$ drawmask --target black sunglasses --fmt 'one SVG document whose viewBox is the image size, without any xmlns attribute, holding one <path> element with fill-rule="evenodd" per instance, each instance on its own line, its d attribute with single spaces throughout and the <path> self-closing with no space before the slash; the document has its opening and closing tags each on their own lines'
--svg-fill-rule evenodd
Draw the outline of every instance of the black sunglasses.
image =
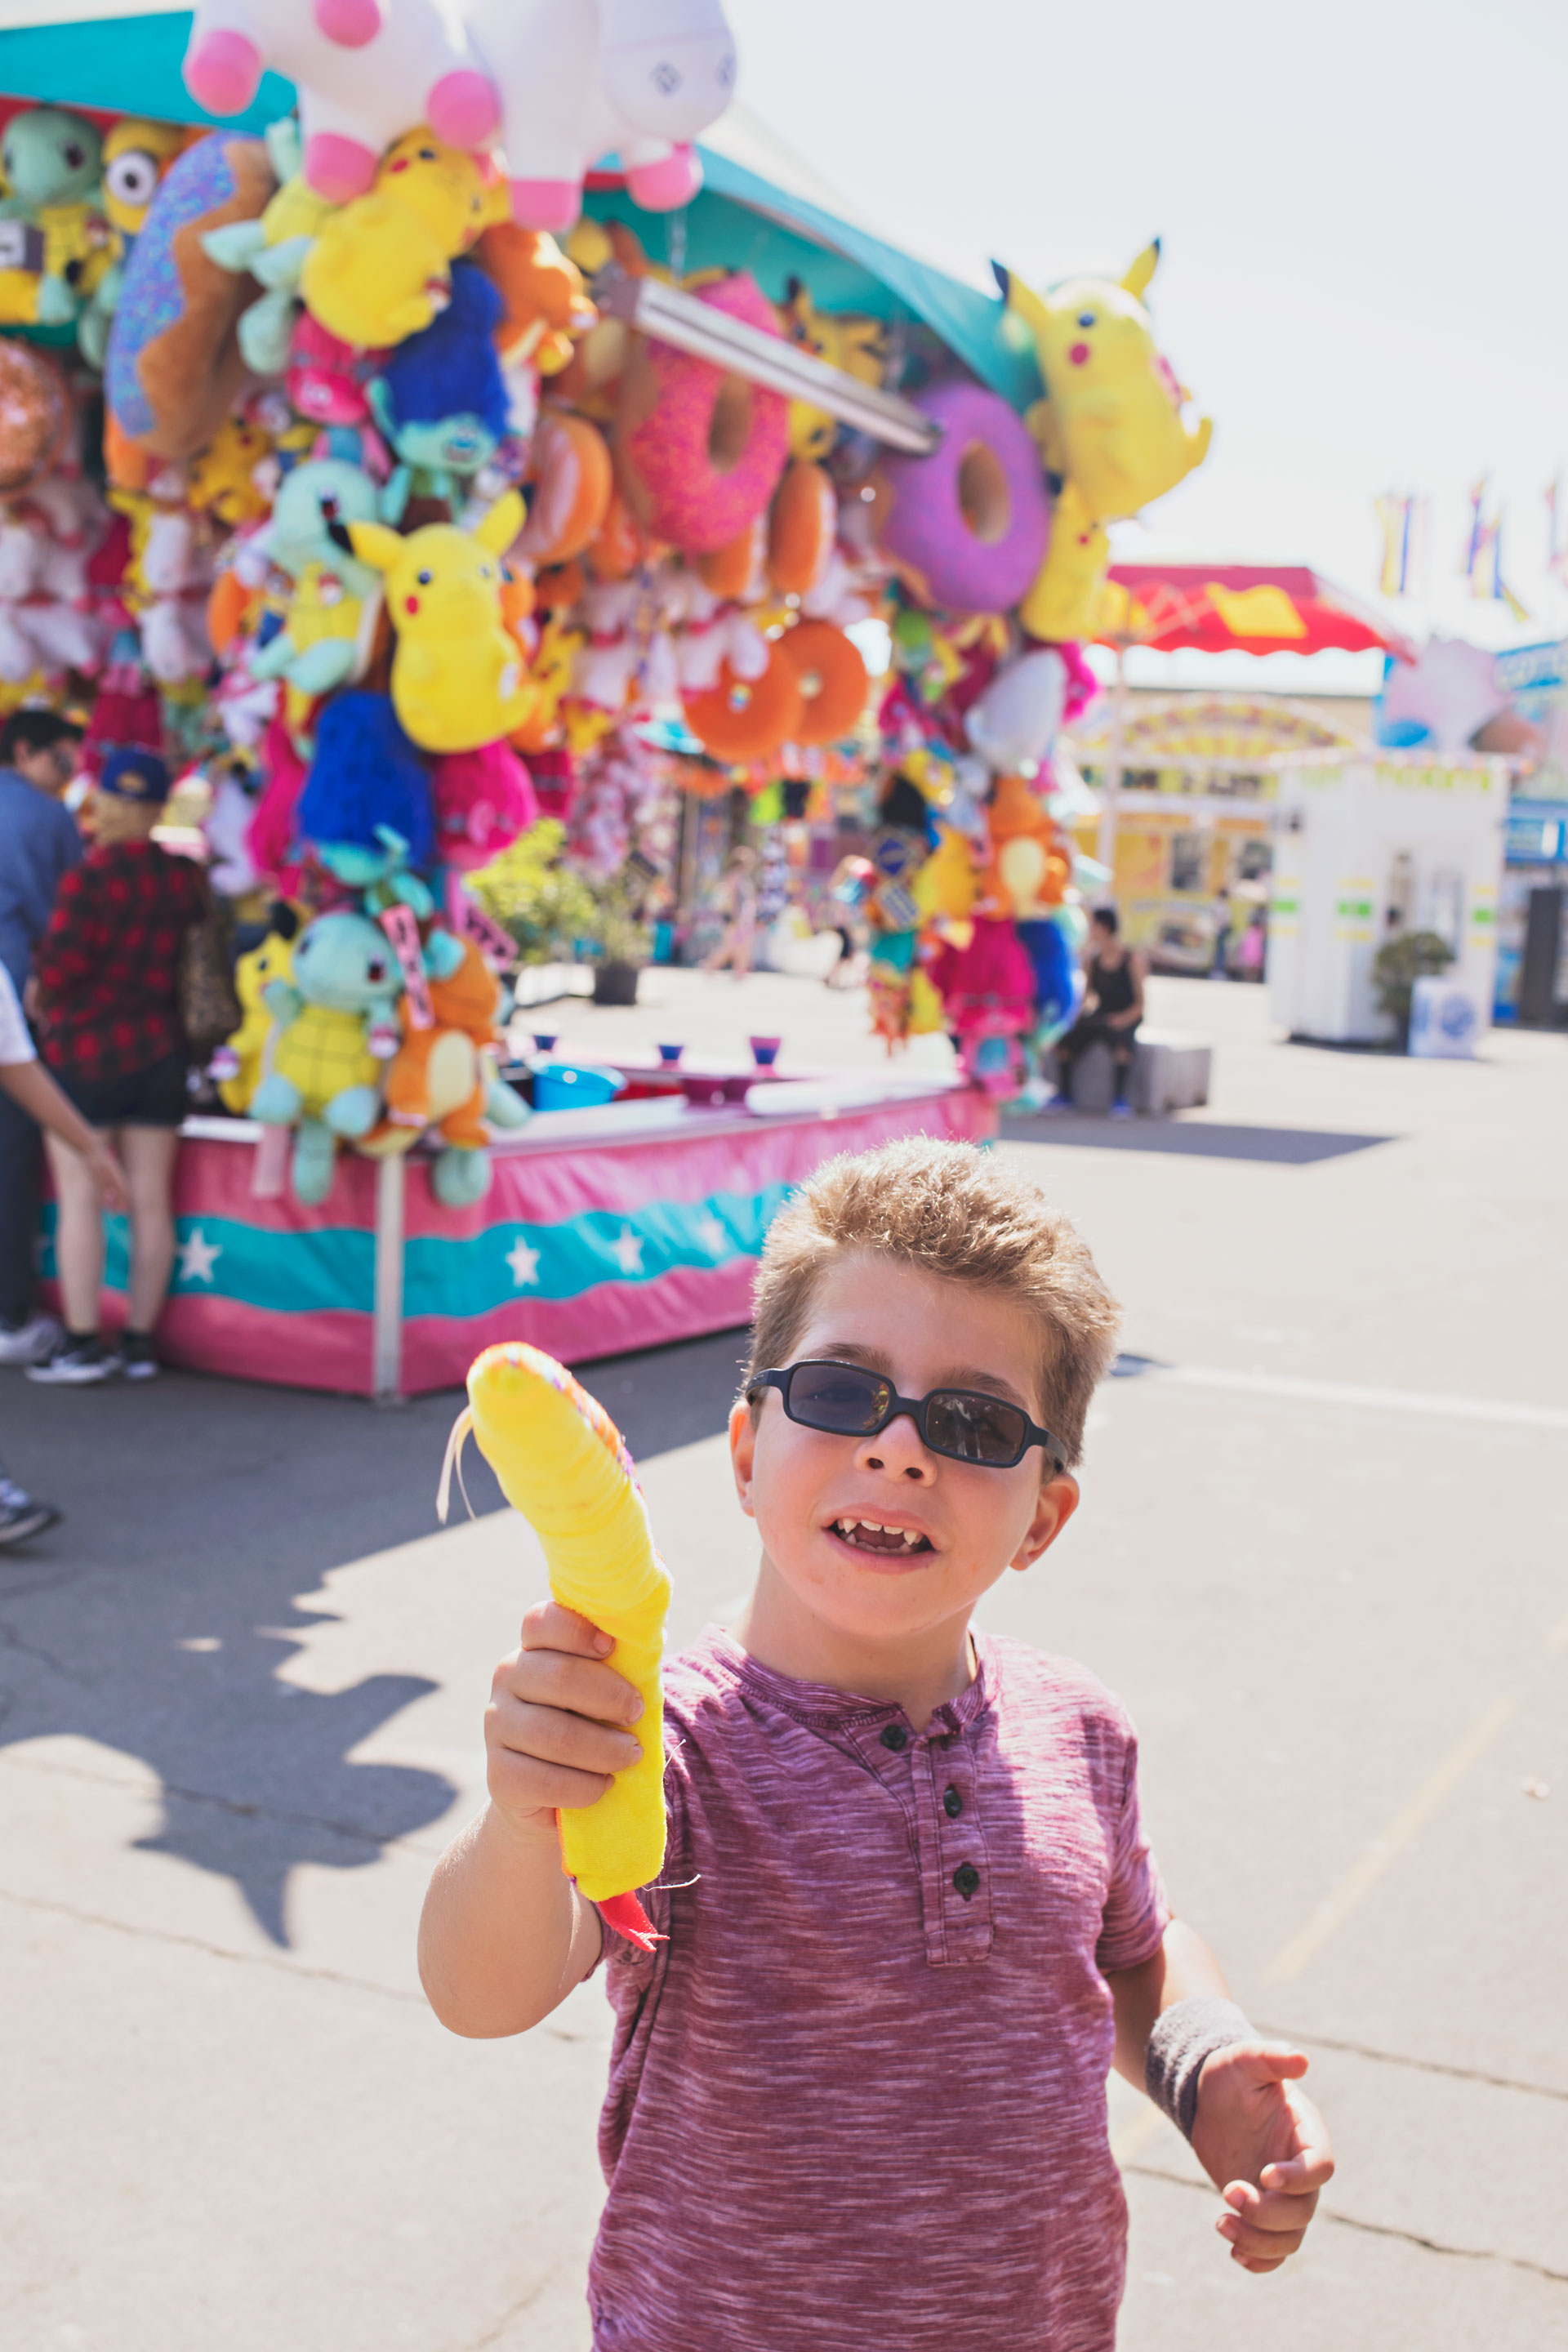
<svg viewBox="0 0 1568 2352">
<path fill-rule="evenodd" d="M 900 1396 L 889 1381 L 863 1367 L 829 1360 L 810 1360 L 759 1374 L 748 1388 L 748 1399 L 768 1387 L 780 1391 L 787 1418 L 804 1426 L 832 1433 L 859 1436 L 876 1435 L 898 1416 L 910 1416 L 931 1453 L 964 1463 L 998 1467 L 1015 1467 L 1032 1445 L 1040 1444 L 1059 1470 L 1063 1451 L 1052 1433 L 1034 1423 L 1021 1407 L 993 1395 L 955 1388 L 938 1388 L 919 1401 Z"/>
</svg>

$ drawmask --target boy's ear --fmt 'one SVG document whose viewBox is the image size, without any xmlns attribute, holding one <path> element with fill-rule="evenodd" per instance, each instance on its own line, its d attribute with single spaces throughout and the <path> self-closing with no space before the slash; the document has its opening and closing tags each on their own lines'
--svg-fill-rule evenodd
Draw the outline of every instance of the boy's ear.
<svg viewBox="0 0 1568 2352">
<path fill-rule="evenodd" d="M 1077 1479 L 1069 1473 L 1063 1470 L 1040 1485 L 1031 1525 L 1009 1565 L 1021 1572 L 1033 1565 L 1061 1532 L 1078 1507 L 1081 1496 Z"/>
<path fill-rule="evenodd" d="M 729 1423 L 729 1438 L 737 1494 L 742 1511 L 748 1516 L 754 1516 L 752 1495 L 756 1434 L 756 1420 L 747 1401 L 742 1397 L 731 1406 Z"/>
</svg>

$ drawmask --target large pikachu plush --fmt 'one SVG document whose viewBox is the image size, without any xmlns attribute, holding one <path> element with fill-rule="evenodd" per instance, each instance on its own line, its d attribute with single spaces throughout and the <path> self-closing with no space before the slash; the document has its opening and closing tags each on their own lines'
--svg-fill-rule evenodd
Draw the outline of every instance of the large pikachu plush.
<svg viewBox="0 0 1568 2352">
<path fill-rule="evenodd" d="M 1213 426 L 1205 416 L 1191 424 L 1183 414 L 1187 394 L 1156 347 L 1151 316 L 1142 299 L 1157 268 L 1161 246 L 1156 239 L 1133 263 L 1120 282 L 1087 278 L 1068 280 L 1041 296 L 999 265 L 993 265 L 1005 299 L 1031 331 L 1046 394 L 1026 418 L 1048 471 L 1061 482 L 1044 568 L 1019 608 L 1023 625 L 1037 638 L 1062 642 L 1088 635 L 1109 554 L 1106 523 L 1131 516 L 1180 482 L 1208 454 Z"/>
<path fill-rule="evenodd" d="M 514 489 L 502 497 L 471 532 L 449 524 L 428 524 L 405 537 L 377 522 L 332 525 L 332 536 L 363 563 L 384 574 L 386 608 L 398 638 L 390 677 L 393 703 L 406 735 L 422 749 L 440 754 L 476 750 L 514 734 L 530 720 L 538 697 L 523 673 L 519 644 L 503 625 L 501 556 L 521 531 L 524 509 Z"/>
<path fill-rule="evenodd" d="M 481 1353 L 468 1375 L 468 1407 L 453 1433 L 453 1449 L 470 1429 L 510 1502 L 534 1528 L 545 1553 L 552 1597 L 616 1639 L 610 1663 L 638 1689 L 646 1706 L 637 1727 L 643 1752 L 594 1806 L 558 1813 L 563 1868 L 615 1929 L 647 1950 L 658 1940 L 634 1891 L 658 1879 L 665 1854 L 662 1708 L 659 1672 L 671 1581 L 653 1546 L 647 1509 L 620 1435 L 601 1407 L 554 1359 L 523 1343 L 505 1343 Z"/>
</svg>

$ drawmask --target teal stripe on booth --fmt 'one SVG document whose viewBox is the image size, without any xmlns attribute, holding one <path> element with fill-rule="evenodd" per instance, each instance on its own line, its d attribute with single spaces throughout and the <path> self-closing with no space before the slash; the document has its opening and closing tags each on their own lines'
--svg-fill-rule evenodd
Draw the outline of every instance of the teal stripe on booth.
<svg viewBox="0 0 1568 2352">
<path fill-rule="evenodd" d="M 177 1254 L 172 1296 L 225 1297 L 248 1306 L 288 1315 L 328 1311 L 372 1314 L 374 1301 L 374 1234 L 357 1228 L 323 1228 L 302 1233 L 267 1230 L 205 1213 L 176 1218 Z M 129 1281 L 129 1226 L 123 1215 L 106 1218 L 106 1284 L 110 1290 L 124 1291 Z M 55 1276 L 55 1203 L 45 1205 L 42 1270 L 47 1278 Z"/>
<path fill-rule="evenodd" d="M 714 1193 L 700 1203 L 647 1202 L 626 1213 L 588 1211 L 558 1224 L 500 1223 L 466 1241 L 423 1235 L 407 1244 L 405 1274 L 405 1316 L 476 1317 L 526 1297 L 569 1300 L 606 1281 L 650 1283 L 677 1269 L 705 1269 L 759 1255 L 769 1225 L 791 1189 L 778 1182 L 756 1193 Z"/>
<path fill-rule="evenodd" d="M 698 1204 L 652 1201 L 623 1213 L 590 1210 L 555 1224 L 499 1223 L 468 1238 L 415 1237 L 405 1244 L 405 1315 L 472 1318 L 526 1297 L 568 1301 L 606 1282 L 651 1283 L 678 1269 L 706 1269 L 760 1255 L 767 1229 L 791 1188 L 777 1182 L 756 1193 L 717 1192 Z M 280 1314 L 374 1311 L 374 1234 L 362 1228 L 272 1231 L 206 1214 L 179 1217 L 173 1296 L 220 1297 Z M 123 1292 L 129 1279 L 129 1228 L 124 1216 L 106 1218 L 106 1285 Z M 55 1276 L 55 1203 L 44 1208 L 41 1271 Z"/>
</svg>

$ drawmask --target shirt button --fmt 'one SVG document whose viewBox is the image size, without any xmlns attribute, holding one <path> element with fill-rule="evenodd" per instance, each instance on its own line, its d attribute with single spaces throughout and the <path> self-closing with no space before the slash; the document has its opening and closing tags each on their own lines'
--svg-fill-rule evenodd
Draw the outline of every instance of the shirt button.
<svg viewBox="0 0 1568 2352">
<path fill-rule="evenodd" d="M 882 1746 L 894 1752 L 901 1751 L 908 1744 L 909 1733 L 903 1726 L 894 1723 L 886 1727 L 880 1736 Z"/>
<path fill-rule="evenodd" d="M 963 1802 L 961 1792 L 955 1786 L 949 1785 L 943 1794 L 942 1802 L 945 1812 L 950 1819 L 958 1819 L 963 1809 Z"/>
<path fill-rule="evenodd" d="M 979 1888 L 981 1882 L 980 1872 L 972 1863 L 965 1863 L 959 1865 L 952 1874 L 952 1885 L 963 1899 L 969 1901 Z"/>
</svg>

